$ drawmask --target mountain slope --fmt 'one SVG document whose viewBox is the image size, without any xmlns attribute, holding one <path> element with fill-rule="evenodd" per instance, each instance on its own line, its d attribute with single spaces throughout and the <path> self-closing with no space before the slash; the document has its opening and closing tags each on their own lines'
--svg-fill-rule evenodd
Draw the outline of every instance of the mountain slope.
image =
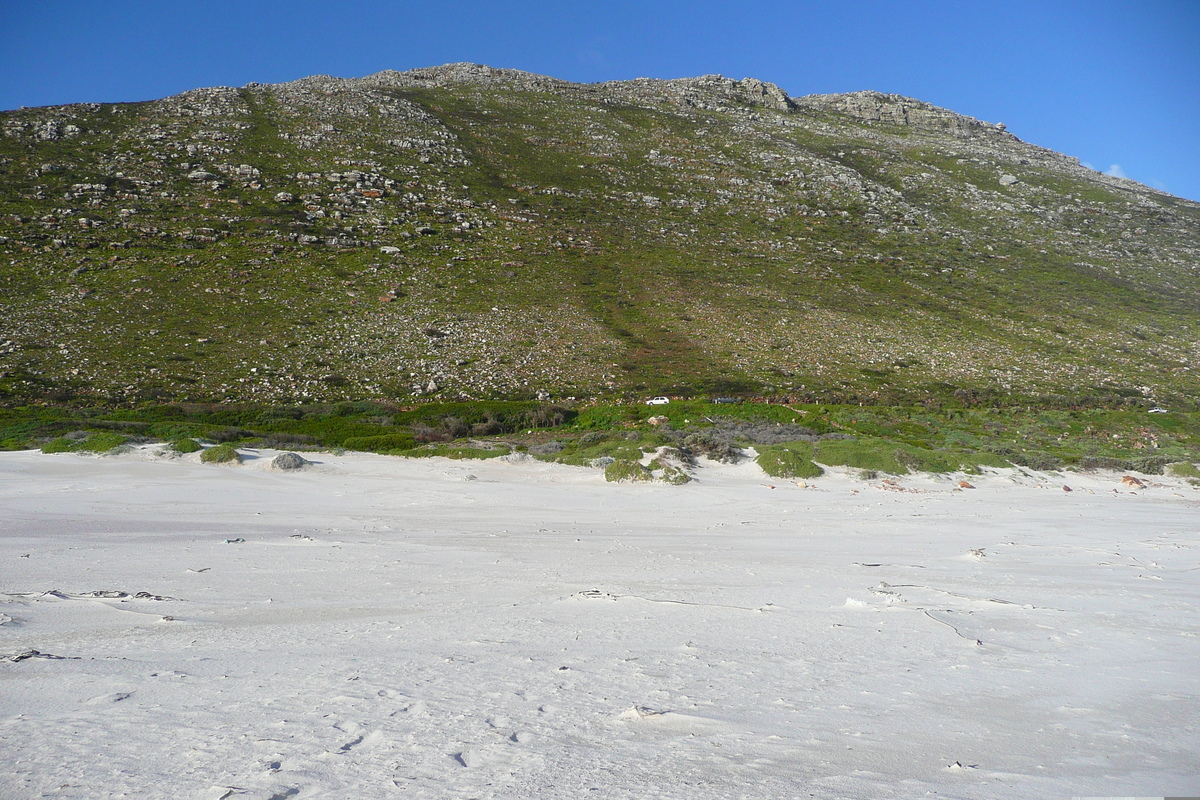
<svg viewBox="0 0 1200 800">
<path fill-rule="evenodd" d="M 1189 402 L 1197 390 L 1200 205 L 1081 167 L 1074 159 L 1022 142 L 1004 129 L 906 98 L 867 92 L 791 99 L 771 83 L 715 77 L 579 85 L 514 71 L 460 64 L 349 80 L 317 76 L 286 84 L 196 90 L 155 102 L 26 109 L 0 114 L 0 304 L 0 389 L 10 400 L 82 397 L 114 402 L 152 398 L 289 402 L 345 399 L 722 392 L 887 402 L 931 399 L 995 402 L 1064 397 L 1079 402 Z"/>
</svg>

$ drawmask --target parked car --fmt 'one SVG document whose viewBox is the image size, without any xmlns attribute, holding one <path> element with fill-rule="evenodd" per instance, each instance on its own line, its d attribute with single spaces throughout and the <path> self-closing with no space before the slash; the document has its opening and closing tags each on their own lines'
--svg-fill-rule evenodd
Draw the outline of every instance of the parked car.
<svg viewBox="0 0 1200 800">
<path fill-rule="evenodd" d="M 1150 409 L 1149 409 L 1148 413 L 1170 413 L 1168 409 L 1163 408 L 1159 407 L 1155 407 Z"/>
<path fill-rule="evenodd" d="M 740 402 L 739 398 L 730 397 L 726 397 L 716 397 L 712 398 L 711 402 L 717 404 L 735 404 Z"/>
<path fill-rule="evenodd" d="M 658 396 L 649 399 L 645 401 L 645 404 L 650 405 L 662 405 L 669 404 L 670 400 L 664 396 Z"/>
</svg>

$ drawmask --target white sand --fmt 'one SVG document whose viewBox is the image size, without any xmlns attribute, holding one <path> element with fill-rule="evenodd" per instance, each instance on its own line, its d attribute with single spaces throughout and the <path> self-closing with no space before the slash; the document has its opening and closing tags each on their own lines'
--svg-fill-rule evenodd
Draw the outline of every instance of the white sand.
<svg viewBox="0 0 1200 800">
<path fill-rule="evenodd" d="M 702 467 L 699 481 L 682 487 L 606 484 L 597 471 L 548 465 L 319 455 L 320 464 L 299 473 L 271 472 L 266 457 L 235 467 L 153 458 L 150 450 L 118 457 L 0 453 L 0 769 L 3 798 L 688 798 L 991 798 L 1200 794 L 1200 491 L 1170 478 L 1133 493 L 1113 476 L 1030 476 L 1013 471 L 970 479 L 979 488 L 953 491 L 958 479 L 904 478 L 897 488 L 832 474 L 809 488 L 766 478 L 753 465 Z M 164 599 L 90 595 L 145 592 Z"/>
</svg>

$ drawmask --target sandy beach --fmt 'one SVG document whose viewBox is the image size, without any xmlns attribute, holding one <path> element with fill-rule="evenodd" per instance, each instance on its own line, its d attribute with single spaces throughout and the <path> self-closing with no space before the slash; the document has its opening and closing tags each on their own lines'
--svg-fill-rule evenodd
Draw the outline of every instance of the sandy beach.
<svg viewBox="0 0 1200 800">
<path fill-rule="evenodd" d="M 766 477 L 755 465 L 704 463 L 687 486 L 607 484 L 598 470 L 549 464 L 305 454 L 316 463 L 293 473 L 270 469 L 271 451 L 250 452 L 241 466 L 209 465 L 147 447 L 118 456 L 0 452 L 0 795 L 6 798 L 517 798 L 1000 798 L 1200 794 L 1200 491 L 1181 479 L 1139 475 L 1145 487 L 1124 485 L 1120 473 L 1036 473 L 1018 470 L 866 480 L 840 469 L 805 485 Z"/>
</svg>

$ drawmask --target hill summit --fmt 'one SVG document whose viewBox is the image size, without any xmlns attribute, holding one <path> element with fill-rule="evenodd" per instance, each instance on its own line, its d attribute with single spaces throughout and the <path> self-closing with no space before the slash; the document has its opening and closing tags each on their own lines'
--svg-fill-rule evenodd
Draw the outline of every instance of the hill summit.
<svg viewBox="0 0 1200 800">
<path fill-rule="evenodd" d="M 772 82 L 711 76 L 582 84 L 471 63 L 347 79 L 316 76 L 285 84 L 199 89 L 157 101 L 22 109 L 0 113 L 0 398 L 9 403 L 46 399 L 122 403 L 150 400 L 232 401 L 277 404 L 327 401 L 732 394 L 866 402 L 1173 404 L 1193 408 L 1197 389 L 1200 205 L 1082 167 L 1076 159 L 1023 142 L 1005 128 L 909 98 L 872 92 L 791 97 Z"/>
</svg>

